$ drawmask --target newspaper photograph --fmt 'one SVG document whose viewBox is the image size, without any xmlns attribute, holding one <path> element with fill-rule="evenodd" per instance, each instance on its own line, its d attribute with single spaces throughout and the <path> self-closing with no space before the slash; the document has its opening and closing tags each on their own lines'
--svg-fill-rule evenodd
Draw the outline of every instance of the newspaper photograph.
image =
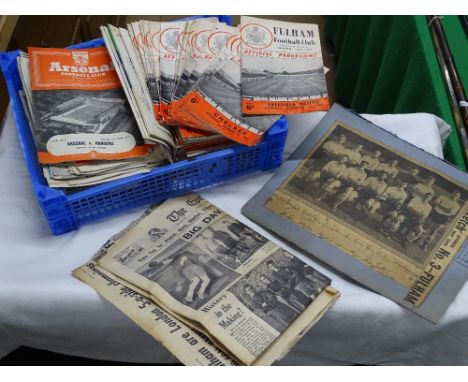
<svg viewBox="0 0 468 382">
<path fill-rule="evenodd" d="M 309 112 L 329 109 L 329 101 L 319 36 L 319 30 L 317 25 L 286 22 L 242 16 L 241 20 L 242 54 L 242 112 L 246 114 L 287 114 Z"/>
<path fill-rule="evenodd" d="M 157 304 L 186 323 L 200 330 L 219 345 L 239 363 L 251 365 L 257 362 L 273 362 L 287 351 L 304 333 L 333 303 L 340 294 L 330 286 L 331 280 L 303 262 L 197 195 L 193 194 L 169 200 L 154 209 L 120 237 L 97 261 L 97 265 L 128 283 L 148 293 Z"/>
<path fill-rule="evenodd" d="M 84 160 L 106 159 L 111 160 L 142 156 L 146 155 L 149 149 L 145 144 L 130 109 L 118 77 L 106 48 L 97 48 L 76 50 L 43 48 L 29 48 L 28 53 L 30 66 L 32 99 L 35 123 L 34 132 L 40 163 L 57 163 Z"/>
<path fill-rule="evenodd" d="M 343 123 L 338 121 L 265 203 L 265 207 L 330 242 L 352 256 L 405 287 L 410 289 L 423 274 L 430 278 L 431 287 L 424 288 L 424 293 L 413 298 L 407 297 L 417 306 L 423 302 L 467 238 L 466 233 L 455 229 L 468 213 L 468 193 L 465 186 L 439 172 L 434 168 L 428 167 Z"/>
</svg>

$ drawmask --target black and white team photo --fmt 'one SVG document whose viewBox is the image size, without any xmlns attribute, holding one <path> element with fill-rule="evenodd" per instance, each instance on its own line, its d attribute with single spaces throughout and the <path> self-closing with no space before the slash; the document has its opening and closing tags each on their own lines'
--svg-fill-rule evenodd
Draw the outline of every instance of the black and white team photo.
<svg viewBox="0 0 468 382">
<path fill-rule="evenodd" d="M 332 216 L 347 223 L 352 229 L 362 231 L 401 253 L 414 263 L 422 267 L 429 258 L 436 246 L 467 200 L 467 195 L 463 188 L 450 180 L 366 138 L 338 125 L 333 131 L 299 167 L 285 185 L 287 190 Z"/>
</svg>

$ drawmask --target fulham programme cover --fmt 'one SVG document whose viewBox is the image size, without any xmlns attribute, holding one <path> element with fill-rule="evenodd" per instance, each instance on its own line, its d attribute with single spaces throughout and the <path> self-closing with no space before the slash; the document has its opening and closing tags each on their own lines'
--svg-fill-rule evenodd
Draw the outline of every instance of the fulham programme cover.
<svg viewBox="0 0 468 382">
<path fill-rule="evenodd" d="M 314 24 L 308 24 L 284 22 L 242 16 L 241 21 L 242 55 L 242 111 L 246 114 L 287 114 L 309 112 L 329 109 L 329 102 L 320 43 L 318 26 Z"/>
</svg>

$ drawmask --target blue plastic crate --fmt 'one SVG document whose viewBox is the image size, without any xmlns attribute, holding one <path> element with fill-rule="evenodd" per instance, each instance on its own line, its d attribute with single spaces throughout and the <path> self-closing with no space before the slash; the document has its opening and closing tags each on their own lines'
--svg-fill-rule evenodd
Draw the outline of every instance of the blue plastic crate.
<svg viewBox="0 0 468 382">
<path fill-rule="evenodd" d="M 93 221 L 135 208 L 159 202 L 165 199 L 219 183 L 233 178 L 260 170 L 264 171 L 280 166 L 282 159 L 287 133 L 287 122 L 283 116 L 266 134 L 258 145 L 251 147 L 239 145 L 199 156 L 191 160 L 187 160 L 155 168 L 149 173 L 135 175 L 96 186 L 68 195 L 58 189 L 48 187 L 38 160 L 37 153 L 30 128 L 19 94 L 22 87 L 16 61 L 19 51 L 0 53 L 0 65 L 4 74 L 13 110 L 20 142 L 27 167 L 31 177 L 34 192 L 53 233 L 59 235 L 78 228 L 81 224 Z M 75 45 L 74 48 L 86 48 L 104 45 L 102 38 L 84 43 Z"/>
</svg>

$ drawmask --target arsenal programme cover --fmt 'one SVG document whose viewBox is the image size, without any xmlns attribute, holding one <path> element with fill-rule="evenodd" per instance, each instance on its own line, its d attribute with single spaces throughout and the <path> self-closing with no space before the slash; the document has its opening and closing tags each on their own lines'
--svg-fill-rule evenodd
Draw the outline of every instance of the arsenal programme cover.
<svg viewBox="0 0 468 382">
<path fill-rule="evenodd" d="M 284 22 L 241 16 L 242 55 L 242 111 L 246 114 L 287 114 L 309 112 L 329 109 L 329 102 L 321 50 L 318 26 L 314 24 L 307 24 Z"/>
<path fill-rule="evenodd" d="M 363 284 L 392 299 L 433 322 L 438 321 L 467 279 L 468 273 L 467 225 L 468 221 L 468 175 L 440 159 L 417 148 L 339 106 L 335 105 L 306 140 L 257 195 L 243 207 L 244 214 Z"/>
<path fill-rule="evenodd" d="M 119 159 L 145 155 L 149 149 L 144 143 L 134 118 L 130 110 L 114 67 L 105 47 L 74 50 L 67 49 L 29 48 L 29 52 L 33 103 L 35 114 L 35 133 L 40 163 L 57 163 L 81 160 L 102 159 Z"/>
</svg>

